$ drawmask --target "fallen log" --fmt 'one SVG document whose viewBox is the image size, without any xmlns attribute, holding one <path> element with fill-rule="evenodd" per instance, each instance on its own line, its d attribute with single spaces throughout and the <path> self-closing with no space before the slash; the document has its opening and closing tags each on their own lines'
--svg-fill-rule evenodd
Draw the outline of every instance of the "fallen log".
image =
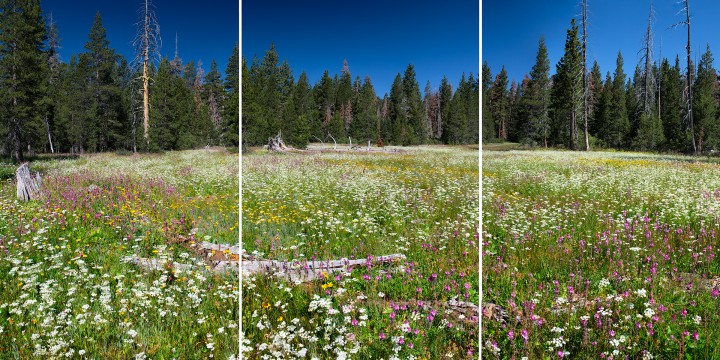
<svg viewBox="0 0 720 360">
<path fill-rule="evenodd" d="M 305 262 L 293 261 L 292 262 L 272 260 L 243 260 L 241 265 L 243 277 L 258 274 L 267 274 L 293 281 L 307 282 L 328 277 L 329 273 L 338 272 L 346 272 L 350 269 L 355 266 L 373 265 L 385 263 L 389 263 L 406 258 L 404 254 L 392 254 L 390 255 L 351 260 L 347 259 L 322 261 L 309 261 Z"/>
<path fill-rule="evenodd" d="M 174 269 L 182 271 L 187 271 L 193 268 L 191 265 L 179 263 L 171 262 L 165 259 L 151 258 L 146 258 L 135 256 L 128 258 L 126 261 L 134 264 L 142 269 L 146 271 L 151 271 L 169 269 Z M 208 270 L 217 273 L 239 272 L 238 261 L 220 261 L 215 264 L 208 264 Z"/>
</svg>

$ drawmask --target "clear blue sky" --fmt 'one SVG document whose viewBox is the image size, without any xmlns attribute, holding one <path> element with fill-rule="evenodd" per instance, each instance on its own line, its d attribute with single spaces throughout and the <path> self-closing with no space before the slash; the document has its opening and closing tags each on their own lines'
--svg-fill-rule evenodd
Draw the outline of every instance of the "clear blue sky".
<svg viewBox="0 0 720 360">
<path fill-rule="evenodd" d="M 544 35 L 549 54 L 552 75 L 556 70 L 556 65 L 563 54 L 566 32 L 573 17 L 580 19 L 580 0 L 553 1 L 551 6 L 547 2 L 524 0 L 514 1 L 484 1 L 482 5 L 482 60 L 488 62 L 494 78 L 504 64 L 510 78 L 519 81 L 529 72 L 534 64 L 540 36 Z M 650 1 L 626 0 L 588 0 L 589 25 L 588 32 L 588 69 L 597 60 L 604 78 L 608 71 L 613 75 L 618 51 L 623 53 L 625 74 L 631 77 L 640 59 L 640 52 L 647 25 Z M 659 59 L 662 43 L 662 56 L 674 64 L 675 56 L 679 55 L 683 72 L 686 62 L 687 29 L 683 27 L 669 28 L 674 24 L 684 20 L 684 14 L 678 14 L 683 7 L 674 0 L 654 0 L 653 7 L 655 15 L 654 28 L 655 60 Z M 720 11 L 720 2 L 713 0 L 690 0 L 692 33 L 691 46 L 693 61 L 699 60 L 708 43 L 714 55 L 716 67 L 720 51 L 717 15 Z"/>
<path fill-rule="evenodd" d="M 208 0 L 191 2 L 167 0 L 153 0 L 162 38 L 162 46 L 160 50 L 162 56 L 174 57 L 176 31 L 179 39 L 179 56 L 185 62 L 202 60 L 206 74 L 213 58 L 217 61 L 219 70 L 223 76 L 234 46 L 239 40 L 239 5 L 237 0 Z M 41 6 L 48 19 L 52 12 L 53 21 L 58 25 L 61 46 L 60 53 L 62 61 L 68 62 L 73 54 L 83 53 L 96 12 L 101 12 L 103 25 L 106 29 L 110 46 L 130 61 L 135 57 L 132 42 L 136 33 L 135 23 L 139 20 L 138 10 L 145 1 L 140 0 L 104 1 L 72 0 L 41 0 Z"/>
<path fill-rule="evenodd" d="M 342 73 L 343 60 L 347 59 L 352 77 L 369 75 L 377 95 L 381 97 L 388 92 L 397 73 L 403 74 L 409 64 L 413 64 L 421 93 L 429 79 L 433 88 L 437 88 L 444 74 L 456 89 L 463 72 L 468 76 L 471 71 L 477 77 L 479 70 L 479 0 L 419 1 L 382 1 L 378 0 L 358 1 L 285 1 L 243 0 L 242 5 L 242 39 L 241 52 L 250 64 L 255 54 L 261 59 L 271 43 L 275 44 L 281 62 L 287 60 L 297 81 L 301 72 L 305 70 L 311 84 L 315 84 L 321 77 L 324 70 L 328 70 L 331 76 Z"/>
</svg>

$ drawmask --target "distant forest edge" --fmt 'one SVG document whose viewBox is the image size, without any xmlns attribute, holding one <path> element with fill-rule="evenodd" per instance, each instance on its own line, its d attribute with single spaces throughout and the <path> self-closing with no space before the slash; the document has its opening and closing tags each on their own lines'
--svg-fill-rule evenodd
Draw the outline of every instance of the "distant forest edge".
<svg viewBox="0 0 720 360">
<path fill-rule="evenodd" d="M 441 80 L 439 90 L 433 89 L 429 80 L 422 97 L 414 68 L 410 63 L 402 76 L 399 72 L 394 80 L 390 92 L 381 98 L 376 95 L 369 76 L 365 76 L 364 81 L 357 75 L 353 81 L 346 59 L 341 74 L 330 77 L 328 70 L 312 88 L 304 71 L 295 82 L 288 61 L 281 63 L 273 44 L 261 60 L 255 55 L 249 68 L 244 55 L 242 59 L 242 133 L 243 145 L 254 146 L 267 144 L 268 138 L 280 132 L 287 143 L 300 148 L 304 147 L 310 142 L 325 141 L 350 142 L 365 146 L 369 140 L 372 144 L 410 145 L 435 143 L 454 144 L 476 144 L 479 140 L 479 84 L 472 71 L 466 79 L 464 72 L 455 91 L 446 77 Z"/>
<path fill-rule="evenodd" d="M 681 59 L 676 56 L 673 63 L 664 58 L 658 63 L 653 60 L 650 21 L 643 46 L 640 50 L 641 58 L 632 76 L 627 77 L 623 70 L 624 58 L 618 51 L 614 73 L 607 72 L 604 79 L 597 61 L 583 76 L 583 49 L 574 18 L 567 32 L 564 54 L 556 66 L 556 74 L 549 77 L 550 65 L 544 39 L 540 39 L 535 63 L 530 72 L 519 83 L 514 80 L 508 85 L 508 76 L 503 66 L 493 79 L 489 65 L 482 63 L 482 111 L 483 143 L 502 141 L 520 142 L 530 146 L 545 146 L 585 149 L 583 116 L 587 115 L 588 148 L 608 148 L 634 150 L 693 153 L 698 154 L 720 152 L 720 113 L 718 72 L 713 68 L 713 57 L 708 44 L 697 66 L 688 59 L 687 73 L 681 72 Z"/>
<path fill-rule="evenodd" d="M 98 11 L 85 44 L 86 52 L 72 55 L 68 63 L 60 61 L 58 26 L 44 19 L 39 0 L 14 1 L 0 0 L 0 118 L 0 156 L 11 156 L 16 161 L 22 161 L 26 151 L 76 153 L 126 150 L 131 151 L 151 151 L 185 149 L 209 145 L 239 146 L 239 55 L 237 43 L 230 56 L 223 83 L 215 59 L 206 75 L 201 62 L 182 62 L 176 51 L 175 59 L 162 58 L 157 66 L 150 60 L 149 119 L 148 141 L 144 138 L 142 98 L 138 100 L 139 87 L 138 80 L 142 74 L 142 66 L 137 67 L 111 48 Z"/>
</svg>

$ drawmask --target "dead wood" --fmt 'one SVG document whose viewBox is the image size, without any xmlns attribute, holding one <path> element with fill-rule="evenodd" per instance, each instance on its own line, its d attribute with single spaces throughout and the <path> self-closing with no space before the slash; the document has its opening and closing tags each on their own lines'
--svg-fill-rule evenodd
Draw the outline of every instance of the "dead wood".
<svg viewBox="0 0 720 360">
<path fill-rule="evenodd" d="M 31 175 L 28 163 L 24 163 L 16 170 L 17 188 L 17 197 L 22 201 L 36 200 L 42 197 L 42 190 L 41 192 L 42 181 L 39 173 L 35 173 L 35 177 Z"/>
<path fill-rule="evenodd" d="M 284 152 L 290 149 L 288 146 L 286 146 L 283 140 L 280 132 L 276 136 L 268 138 L 268 143 L 265 148 L 269 151 Z"/>
<path fill-rule="evenodd" d="M 290 262 L 273 260 L 243 260 L 241 265 L 243 276 L 247 276 L 257 274 L 268 274 L 280 278 L 284 278 L 290 281 L 294 281 L 306 282 L 329 277 L 330 273 L 347 272 L 354 266 L 374 265 L 385 263 L 390 263 L 407 258 L 402 254 L 392 254 L 390 255 L 351 260 L 347 259 L 322 261 L 312 261 L 304 262 L 294 261 Z"/>
</svg>

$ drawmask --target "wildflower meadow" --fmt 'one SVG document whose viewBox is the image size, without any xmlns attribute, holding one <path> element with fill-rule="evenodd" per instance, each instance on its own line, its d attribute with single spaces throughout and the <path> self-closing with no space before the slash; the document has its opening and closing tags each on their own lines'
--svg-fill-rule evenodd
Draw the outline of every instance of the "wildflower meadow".
<svg viewBox="0 0 720 360">
<path fill-rule="evenodd" d="M 193 244 L 201 241 L 234 244 L 239 237 L 238 218 L 238 155 L 211 149 L 167 153 L 123 156 L 112 154 L 85 155 L 70 159 L 38 159 L 30 163 L 31 170 L 41 172 L 44 191 L 43 198 L 25 203 L 17 201 L 11 165 L 0 165 L 4 179 L 0 188 L 0 295 L 0 353 L 2 358 L 25 359 L 178 359 L 237 358 L 239 354 L 239 278 L 235 273 L 216 274 L 208 270 L 208 263 L 193 252 Z M 167 265 L 161 270 L 144 271 L 131 261 L 135 256 L 156 259 Z M 181 271 L 176 264 L 188 265 Z"/>
<path fill-rule="evenodd" d="M 514 151 L 484 151 L 482 157 L 482 334 L 483 359 L 703 359 L 720 358 L 720 316 L 720 263 L 716 256 L 720 226 L 720 160 L 708 158 L 616 152 Z"/>
<path fill-rule="evenodd" d="M 245 257 L 280 261 L 288 267 L 317 272 L 317 277 L 309 281 L 287 279 L 276 273 L 242 274 L 242 326 L 241 355 L 246 359 L 295 358 L 320 359 L 406 359 L 477 358 L 479 323 L 479 228 L 478 149 L 466 147 L 440 147 L 424 146 L 393 152 L 343 152 L 269 153 L 261 151 L 242 156 L 242 244 Z M 308 269 L 308 262 L 365 258 L 363 265 L 332 271 Z M 379 256 L 399 253 L 403 258 L 377 263 Z"/>
</svg>

